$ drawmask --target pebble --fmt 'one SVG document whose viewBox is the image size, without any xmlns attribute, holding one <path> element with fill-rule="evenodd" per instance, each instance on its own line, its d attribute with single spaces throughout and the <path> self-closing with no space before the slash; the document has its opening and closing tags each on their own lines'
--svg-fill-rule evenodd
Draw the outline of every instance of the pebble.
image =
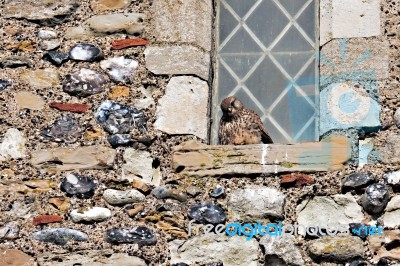
<svg viewBox="0 0 400 266">
<path fill-rule="evenodd" d="M 51 198 L 49 199 L 49 203 L 54 205 L 55 207 L 61 211 L 66 211 L 70 206 L 69 199 L 64 197 L 54 197 L 56 198 Z"/>
<path fill-rule="evenodd" d="M 280 182 L 283 187 L 289 187 L 294 186 L 297 188 L 299 188 L 303 186 L 314 184 L 315 182 L 314 178 L 311 177 L 311 176 L 304 174 L 297 173 L 295 174 L 291 174 L 283 175 L 280 181 Z"/>
<path fill-rule="evenodd" d="M 398 108 L 394 114 L 394 120 L 397 127 L 400 128 L 400 107 L 399 110 Z"/>
<path fill-rule="evenodd" d="M 0 93 L 3 89 L 4 90 L 8 87 L 12 85 L 12 82 L 9 80 L 0 79 Z"/>
<path fill-rule="evenodd" d="M 107 59 L 100 62 L 100 67 L 105 71 L 106 71 L 109 76 L 113 81 L 125 83 L 129 83 L 132 81 L 135 74 L 136 68 L 138 67 L 138 63 L 137 61 L 132 59 L 128 59 L 122 56 L 120 57 L 116 57 Z"/>
<path fill-rule="evenodd" d="M 15 96 L 15 100 L 17 104 L 19 109 L 21 109 L 40 110 L 44 108 L 45 102 L 41 97 L 29 91 L 18 91 Z"/>
<path fill-rule="evenodd" d="M 91 7 L 95 12 L 99 12 L 108 10 L 117 9 L 122 9 L 126 8 L 130 5 L 131 1 L 132 0 L 111 0 L 113 1 L 107 0 L 92 0 L 91 3 Z"/>
<path fill-rule="evenodd" d="M 0 240 L 14 240 L 18 238 L 19 236 L 20 228 L 16 222 L 12 221 L 1 227 L 0 228 Z"/>
<path fill-rule="evenodd" d="M 102 59 L 103 58 L 103 54 L 100 48 L 94 45 L 86 43 L 81 43 L 72 47 L 69 53 L 69 57 L 74 60 L 81 61 L 86 61 L 91 62 Z"/>
<path fill-rule="evenodd" d="M 210 194 L 211 197 L 217 198 L 221 197 L 225 195 L 225 191 L 223 186 L 217 185 L 214 189 Z"/>
<path fill-rule="evenodd" d="M 144 18 L 145 18 L 143 14 L 135 13 L 119 13 L 115 14 L 111 14 L 93 16 L 87 20 L 88 25 L 91 30 L 97 33 L 104 34 L 116 33 L 121 32 L 125 32 L 132 35 L 138 35 L 142 33 L 144 26 Z"/>
<path fill-rule="evenodd" d="M 10 56 L 0 59 L 0 67 L 5 68 L 13 68 L 25 66 L 29 66 L 28 67 L 32 65 L 32 61 L 29 59 L 25 57 L 19 56 Z"/>
<path fill-rule="evenodd" d="M 145 200 L 145 196 L 141 193 L 138 191 L 134 189 L 128 190 L 122 190 L 108 189 L 104 191 L 103 196 L 104 200 L 108 203 L 112 205 L 123 205 L 133 203 L 143 202 Z"/>
<path fill-rule="evenodd" d="M 136 38 L 134 39 L 124 39 L 116 40 L 112 41 L 112 45 L 111 49 L 116 50 L 124 49 L 126 48 L 140 46 L 146 45 L 150 42 L 149 41 L 145 39 Z"/>
<path fill-rule="evenodd" d="M 150 191 L 150 186 L 142 180 L 137 178 L 136 178 L 131 181 L 131 183 L 133 188 L 137 189 L 142 192 L 144 193 L 148 193 L 146 192 Z"/>
<path fill-rule="evenodd" d="M 57 66 L 61 66 L 61 65 L 69 60 L 69 58 L 68 54 L 63 52 L 57 51 L 53 50 L 55 51 L 50 51 L 45 54 L 44 53 L 43 59 L 50 62 L 55 65 Z"/>
<path fill-rule="evenodd" d="M 347 190 L 364 188 L 365 187 L 374 181 L 374 176 L 370 173 L 355 173 L 347 176 L 343 179 L 342 184 L 343 189 L 347 191 Z"/>
<path fill-rule="evenodd" d="M 299 247 L 297 245 L 295 237 L 293 235 L 289 235 L 284 237 L 278 237 L 266 235 L 260 239 L 260 244 L 263 248 L 265 256 L 265 265 L 276 265 L 271 260 L 279 258 L 283 263 L 283 265 L 295 265 L 299 266 L 301 265 L 305 265 L 304 261 L 301 254 Z"/>
<path fill-rule="evenodd" d="M 76 119 L 72 116 L 68 115 L 64 115 L 59 118 L 50 126 L 42 130 L 41 133 L 42 136 L 56 142 L 60 142 L 73 143 L 77 141 L 82 135 L 81 127 Z"/>
<path fill-rule="evenodd" d="M 61 111 L 67 111 L 75 113 L 83 113 L 89 110 L 90 106 L 91 105 L 76 103 L 66 103 L 52 102 L 48 105 L 51 107 Z"/>
<path fill-rule="evenodd" d="M 75 96 L 84 97 L 103 92 L 104 90 L 104 86 L 107 81 L 104 75 L 96 71 L 89 69 L 85 68 L 81 68 L 81 69 L 72 73 L 67 74 L 63 82 L 63 91 Z"/>
<path fill-rule="evenodd" d="M 190 206 L 188 210 L 188 213 L 189 217 L 195 220 L 200 223 L 206 223 L 215 224 L 224 223 L 226 219 L 226 216 L 223 209 L 216 205 L 212 203 L 208 202 L 202 202 L 200 203 L 196 203 Z"/>
<path fill-rule="evenodd" d="M 26 142 L 26 140 L 22 133 L 17 129 L 13 128 L 9 128 L 6 132 L 2 141 L 0 144 L 0 161 L 6 160 L 10 158 L 15 159 L 24 158 L 25 156 L 26 150 L 25 146 Z"/>
<path fill-rule="evenodd" d="M 29 70 L 22 72 L 21 76 L 25 82 L 29 84 L 31 87 L 36 88 L 52 88 L 59 85 L 59 81 L 60 82 L 58 73 L 51 68 L 44 68 L 46 69 Z"/>
<path fill-rule="evenodd" d="M 183 202 L 187 201 L 187 196 L 186 194 L 174 189 L 170 189 L 164 186 L 159 186 L 155 188 L 154 188 L 151 193 L 154 196 L 158 199 L 165 199 L 170 198 Z"/>
<path fill-rule="evenodd" d="M 374 183 L 376 184 L 369 185 L 366 190 L 362 198 L 362 205 L 365 211 L 372 214 L 376 214 L 381 212 L 386 206 L 388 202 L 389 198 L 389 192 L 387 186 L 382 184 Z"/>
<path fill-rule="evenodd" d="M 195 197 L 203 192 L 200 188 L 196 186 L 191 185 L 187 187 L 186 190 L 187 194 L 188 194 L 193 197 Z"/>
<path fill-rule="evenodd" d="M 60 187 L 62 192 L 63 191 L 69 196 L 75 195 L 79 198 L 89 198 L 93 196 L 96 188 L 97 184 L 94 179 L 90 177 L 81 175 L 75 173 L 71 173 L 62 179 Z"/>
<path fill-rule="evenodd" d="M 134 217 L 140 212 L 144 209 L 144 205 L 138 205 L 134 207 L 133 206 L 129 206 L 125 209 L 128 211 L 126 211 L 129 217 L 133 218 Z"/>
<path fill-rule="evenodd" d="M 133 228 L 115 228 L 107 230 L 105 239 L 109 242 L 114 244 L 125 243 L 130 243 L 137 244 L 140 246 L 152 245 L 156 244 L 157 240 L 155 235 L 146 227 L 142 226 L 140 226 Z"/>
<path fill-rule="evenodd" d="M 33 233 L 31 236 L 36 239 L 40 241 L 53 243 L 57 245 L 65 245 L 68 241 L 72 240 L 77 241 L 87 241 L 88 239 L 88 235 L 80 231 L 68 228 L 49 228 L 44 230 L 43 230 Z"/>
<path fill-rule="evenodd" d="M 120 146 L 132 144 L 133 140 L 130 134 L 114 134 L 110 136 L 109 136 L 108 140 L 110 144 L 113 148 Z"/>
<path fill-rule="evenodd" d="M 40 216 L 33 218 L 33 225 L 37 226 L 38 225 L 53 223 L 59 223 L 63 220 L 62 219 L 59 215 L 40 215 Z"/>
<path fill-rule="evenodd" d="M 135 108 L 125 105 L 121 105 L 117 103 L 108 100 L 103 102 L 102 102 L 96 113 L 96 118 L 100 125 L 108 132 L 112 134 L 118 134 L 129 133 L 131 129 L 136 128 L 142 133 L 147 132 L 146 121 L 144 113 L 140 111 Z"/>
<path fill-rule="evenodd" d="M 100 207 L 92 207 L 94 208 L 84 209 L 85 210 L 80 209 L 72 210 L 70 214 L 71 220 L 76 223 L 83 222 L 99 222 L 104 221 L 110 218 L 111 218 L 112 214 L 110 210 L 106 208 Z"/>
<path fill-rule="evenodd" d="M 40 30 L 38 33 L 38 38 L 42 39 L 43 40 L 48 40 L 57 38 L 57 33 L 53 31 L 47 30 Z"/>
</svg>

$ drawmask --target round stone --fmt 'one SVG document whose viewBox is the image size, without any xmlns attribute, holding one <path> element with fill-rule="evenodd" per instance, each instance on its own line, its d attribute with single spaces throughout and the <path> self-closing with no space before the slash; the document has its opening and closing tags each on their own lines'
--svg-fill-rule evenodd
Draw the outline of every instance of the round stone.
<svg viewBox="0 0 400 266">
<path fill-rule="evenodd" d="M 367 213 L 375 214 L 379 213 L 384 209 L 388 202 L 389 198 L 389 194 L 388 189 L 386 185 L 382 184 L 375 183 L 367 187 L 367 188 L 362 198 L 362 205 L 365 211 L 369 212 Z"/>
<path fill-rule="evenodd" d="M 71 220 L 76 223 L 83 222 L 100 222 L 109 219 L 112 215 L 110 210 L 106 208 L 100 207 L 94 207 L 89 209 L 83 210 L 80 209 L 76 210 L 72 210 L 70 214 Z"/>
<path fill-rule="evenodd" d="M 145 200 L 145 196 L 141 193 L 138 191 L 133 189 L 124 191 L 122 190 L 108 189 L 104 191 L 103 196 L 103 197 L 107 203 L 114 205 L 123 205 L 133 203 L 141 202 Z"/>
</svg>

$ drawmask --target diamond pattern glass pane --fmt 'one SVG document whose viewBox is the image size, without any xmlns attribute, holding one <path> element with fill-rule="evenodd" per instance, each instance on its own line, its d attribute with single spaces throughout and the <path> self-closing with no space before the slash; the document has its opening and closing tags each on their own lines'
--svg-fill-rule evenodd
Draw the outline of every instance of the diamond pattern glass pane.
<svg viewBox="0 0 400 266">
<path fill-rule="evenodd" d="M 216 89 L 213 95 L 212 143 L 218 143 L 217 134 L 221 112 L 219 106 L 223 98 L 232 95 L 241 99 L 245 106 L 257 112 L 268 129 L 275 143 L 291 143 L 307 141 L 317 141 L 319 136 L 317 131 L 318 119 L 318 93 L 316 73 L 316 56 L 318 49 L 316 26 L 317 17 L 315 5 L 317 0 L 217 0 L 218 6 L 218 34 L 216 72 Z"/>
</svg>

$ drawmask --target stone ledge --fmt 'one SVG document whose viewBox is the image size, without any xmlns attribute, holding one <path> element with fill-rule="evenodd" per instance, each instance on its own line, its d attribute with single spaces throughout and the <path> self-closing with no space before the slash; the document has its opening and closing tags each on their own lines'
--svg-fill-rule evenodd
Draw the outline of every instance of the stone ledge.
<svg viewBox="0 0 400 266">
<path fill-rule="evenodd" d="M 181 174 L 200 177 L 209 176 L 234 175 L 271 173 L 292 172 L 300 171 L 303 172 L 309 172 L 330 171 L 340 169 L 345 163 L 351 159 L 351 142 L 346 136 L 333 136 L 321 142 L 309 143 L 301 143 L 292 145 L 274 144 L 246 145 L 241 146 L 219 145 L 214 145 L 210 146 L 194 141 L 188 141 L 176 147 L 172 155 L 172 166 L 175 171 Z"/>
</svg>

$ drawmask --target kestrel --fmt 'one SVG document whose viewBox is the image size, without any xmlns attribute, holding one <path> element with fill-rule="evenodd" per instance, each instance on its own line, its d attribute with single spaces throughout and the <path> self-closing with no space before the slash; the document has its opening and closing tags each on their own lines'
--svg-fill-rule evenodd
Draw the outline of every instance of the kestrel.
<svg viewBox="0 0 400 266">
<path fill-rule="evenodd" d="M 223 115 L 220 121 L 219 133 L 218 133 L 220 145 L 239 145 L 267 143 L 273 143 L 273 142 L 261 120 L 258 114 L 252 110 L 244 107 L 240 100 L 232 96 L 231 96 L 224 99 L 221 103 L 221 107 Z"/>
</svg>

